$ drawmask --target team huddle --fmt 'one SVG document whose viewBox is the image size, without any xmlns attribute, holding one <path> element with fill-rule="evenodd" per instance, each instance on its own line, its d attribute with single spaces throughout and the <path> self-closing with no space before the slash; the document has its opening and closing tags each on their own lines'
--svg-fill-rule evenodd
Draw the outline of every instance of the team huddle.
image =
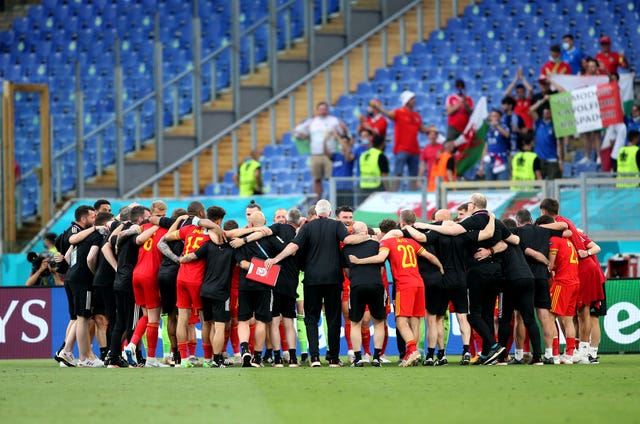
<svg viewBox="0 0 640 424">
<path fill-rule="evenodd" d="M 155 200 L 149 208 L 135 204 L 121 209 L 118 216 L 86 205 L 76 208 L 74 224 L 56 240 L 58 269 L 64 276 L 70 316 L 64 343 L 54 357 L 63 366 L 123 368 L 131 366 L 164 367 L 168 366 L 221 368 L 233 365 L 261 368 L 267 363 L 277 367 L 320 366 L 319 323 L 323 322 L 327 343 L 326 360 L 330 367 L 341 367 L 340 336 L 344 326 L 350 366 L 361 367 L 368 363 L 375 367 L 390 362 L 385 356 L 388 338 L 387 315 L 394 311 L 401 366 L 445 366 L 448 312 L 456 312 L 462 338 L 461 365 L 597 363 L 600 332 L 598 317 L 606 312 L 604 301 L 604 276 L 595 256 L 600 248 L 560 215 L 558 201 L 546 198 L 540 205 L 542 216 L 534 223 L 528 210 L 519 210 L 515 219 L 497 220 L 486 208 L 486 196 L 476 193 L 459 208 L 455 222 L 449 209 L 438 210 L 429 224 L 417 222 L 414 211 L 402 211 L 398 221 L 386 219 L 379 223 L 379 232 L 353 220 L 353 208 L 340 206 L 333 220 L 331 203 L 320 199 L 304 218 L 298 209 L 278 209 L 270 226 L 260 207 L 253 200 L 246 208 L 247 227 L 241 229 L 235 220 L 225 220 L 226 210 L 214 205 L 207 208 L 197 200 L 167 216 L 167 204 Z M 161 320 L 172 353 L 156 357 Z M 203 361 L 196 357 L 196 327 L 201 322 Z M 566 339 L 566 351 L 560 356 L 559 329 Z M 93 354 L 91 346 L 94 336 L 100 349 L 100 356 Z M 510 359 L 506 345 L 515 342 L 515 355 Z M 146 334 L 146 359 L 141 350 Z M 71 353 L 77 342 L 79 358 Z M 426 335 L 420 328 L 426 316 Z M 373 352 L 371 348 L 371 322 L 373 326 Z M 234 357 L 226 352 L 230 342 Z M 384 264 L 389 261 L 390 280 Z"/>
</svg>

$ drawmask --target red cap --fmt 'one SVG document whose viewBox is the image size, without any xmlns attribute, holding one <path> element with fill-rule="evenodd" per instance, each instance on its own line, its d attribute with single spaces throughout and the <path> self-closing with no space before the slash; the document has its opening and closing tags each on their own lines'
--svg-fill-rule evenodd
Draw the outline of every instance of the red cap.
<svg viewBox="0 0 640 424">
<path fill-rule="evenodd" d="M 600 44 L 611 44 L 611 39 L 607 36 L 604 36 L 599 39 Z"/>
</svg>

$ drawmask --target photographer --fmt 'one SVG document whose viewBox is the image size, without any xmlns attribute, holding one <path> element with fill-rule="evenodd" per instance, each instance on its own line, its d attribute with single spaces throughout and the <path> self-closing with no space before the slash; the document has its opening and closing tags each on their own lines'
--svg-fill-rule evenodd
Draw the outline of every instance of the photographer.
<svg viewBox="0 0 640 424">
<path fill-rule="evenodd" d="M 53 260 L 53 254 L 49 251 L 42 251 L 39 256 L 34 252 L 30 252 L 27 256 L 28 261 L 32 263 L 32 268 L 31 273 L 25 284 L 28 287 L 64 286 L 64 282 L 58 273 L 56 272 L 57 266 Z"/>
</svg>

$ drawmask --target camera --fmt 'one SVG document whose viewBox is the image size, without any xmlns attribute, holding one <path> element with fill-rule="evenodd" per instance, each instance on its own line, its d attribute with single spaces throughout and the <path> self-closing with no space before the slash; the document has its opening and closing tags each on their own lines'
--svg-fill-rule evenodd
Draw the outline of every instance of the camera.
<svg viewBox="0 0 640 424">
<path fill-rule="evenodd" d="M 55 261 L 53 255 L 50 251 L 45 250 L 38 254 L 34 251 L 27 253 L 27 258 L 28 262 L 32 263 L 32 270 L 36 270 L 39 269 L 43 261 L 47 261 L 49 265 L 52 270 L 56 270 L 58 265 Z M 48 275 L 49 271 L 47 270 L 43 272 L 43 275 Z"/>
</svg>

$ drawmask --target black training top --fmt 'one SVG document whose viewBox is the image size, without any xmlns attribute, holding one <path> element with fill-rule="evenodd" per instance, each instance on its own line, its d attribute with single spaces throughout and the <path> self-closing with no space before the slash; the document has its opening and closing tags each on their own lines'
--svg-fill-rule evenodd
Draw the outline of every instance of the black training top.
<svg viewBox="0 0 640 424">
<path fill-rule="evenodd" d="M 342 270 L 340 244 L 349 234 L 342 222 L 327 218 L 321 217 L 310 222 L 301 227 L 293 242 L 299 246 L 303 256 L 305 274 L 303 284 L 313 285 L 341 284 L 344 278 Z"/>
<path fill-rule="evenodd" d="M 69 284 L 83 284 L 90 287 L 93 282 L 93 275 L 90 270 L 87 263 L 87 259 L 90 251 L 93 246 L 100 246 L 103 237 L 99 232 L 95 231 L 75 246 L 75 250 L 71 254 L 70 267 L 65 276 L 65 282 Z"/>
<path fill-rule="evenodd" d="M 275 287 L 273 292 L 295 299 L 297 296 L 297 287 L 299 279 L 299 269 L 296 262 L 295 257 L 289 256 L 280 262 L 281 270 Z M 276 248 L 276 254 L 280 253 L 286 246 L 290 242 L 296 237 L 296 231 L 294 227 L 288 224 L 283 224 L 277 223 L 269 226 L 273 233 L 270 237 L 273 247 Z"/>
<path fill-rule="evenodd" d="M 512 229 L 512 232 L 520 237 L 520 246 L 524 253 L 525 248 L 530 248 L 540 252 L 546 257 L 548 257 L 549 251 L 549 241 L 551 236 L 562 237 L 563 231 L 549 229 L 531 224 L 526 224 L 523 226 Z M 529 256 L 526 256 L 527 262 L 534 276 L 534 278 L 548 280 L 549 276 L 549 271 L 546 265 Z"/>
<path fill-rule="evenodd" d="M 434 231 L 427 232 L 427 243 L 431 243 L 436 246 L 436 256 L 440 259 L 444 270 L 443 283 L 446 288 L 457 288 L 466 286 L 466 264 L 468 260 L 468 255 L 467 246 L 474 245 L 478 242 L 479 231 L 474 230 L 455 236 L 442 235 Z"/>
<path fill-rule="evenodd" d="M 523 279 L 529 279 L 533 280 L 534 277 L 521 249 L 517 246 L 512 245 L 507 243 L 508 246 L 506 251 L 502 253 L 503 257 L 502 267 L 504 276 L 507 281 L 513 281 Z"/>
<path fill-rule="evenodd" d="M 473 256 L 477 249 L 481 247 L 487 249 L 492 247 L 501 240 L 508 238 L 511 234 L 504 224 L 500 221 L 496 219 L 495 222 L 495 230 L 493 236 L 489 239 L 472 244 L 467 246 L 467 266 L 472 267 L 488 263 L 501 262 L 502 258 L 502 254 L 496 254 L 480 261 L 476 260 Z M 484 229 L 489 221 L 489 216 L 486 210 L 476 211 L 476 212 L 459 223 L 468 231 Z"/>
<path fill-rule="evenodd" d="M 96 271 L 93 282 L 94 286 L 99 287 L 109 287 L 113 288 L 116 273 L 114 269 L 105 258 L 101 250 L 98 256 Z M 102 242 L 100 246 L 101 249 L 109 241 L 108 237 L 104 237 Z"/>
<path fill-rule="evenodd" d="M 139 247 L 136 243 L 136 235 L 131 235 L 122 240 L 118 249 L 117 262 L 118 265 L 114 285 L 114 291 L 133 291 L 132 282 L 133 271 L 137 262 Z M 111 240 L 112 246 L 116 246 L 117 236 L 112 236 Z M 133 225 L 130 223 L 126 223 L 123 228 L 123 232 L 128 229 Z"/>
<path fill-rule="evenodd" d="M 379 251 L 379 242 L 372 240 L 368 240 L 363 243 L 355 245 L 345 245 L 342 250 L 345 267 L 349 269 L 349 278 L 351 288 L 362 286 L 372 286 L 383 285 L 381 273 L 381 264 L 365 264 L 355 265 L 349 261 L 348 256 L 353 255 L 359 258 L 364 258 L 377 255 Z"/>
<path fill-rule="evenodd" d="M 274 254 L 277 250 L 273 244 L 271 237 L 267 237 L 258 241 L 250 242 L 235 250 L 235 261 L 239 263 L 244 260 L 250 262 L 252 258 L 256 257 L 265 260 L 269 257 L 274 258 Z M 247 270 L 240 268 L 239 285 L 239 291 L 262 291 L 271 290 L 271 287 L 247 278 Z"/>
<path fill-rule="evenodd" d="M 201 296 L 216 300 L 226 300 L 230 298 L 231 279 L 234 268 L 236 264 L 235 259 L 235 251 L 227 244 L 218 245 L 213 243 L 204 243 L 199 249 L 194 252 L 198 259 L 205 259 L 206 263 L 204 278 L 201 288 Z"/>
</svg>

